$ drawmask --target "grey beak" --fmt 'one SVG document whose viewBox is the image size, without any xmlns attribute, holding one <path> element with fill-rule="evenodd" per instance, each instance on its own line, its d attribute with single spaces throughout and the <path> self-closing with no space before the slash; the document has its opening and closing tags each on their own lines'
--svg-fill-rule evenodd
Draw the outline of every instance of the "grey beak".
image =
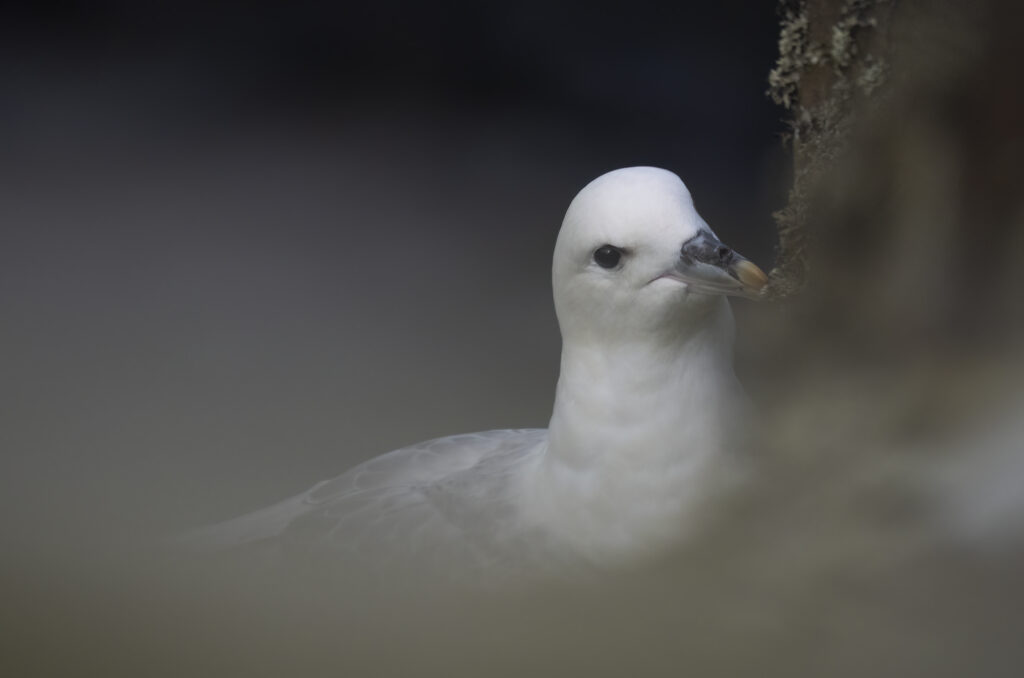
<svg viewBox="0 0 1024 678">
<path fill-rule="evenodd" d="M 741 296 L 758 299 L 768 283 L 768 277 L 760 268 L 721 242 L 710 231 L 703 231 L 683 244 L 678 261 L 673 271 L 673 276 L 685 282 L 696 291 L 708 293 Z"/>
</svg>

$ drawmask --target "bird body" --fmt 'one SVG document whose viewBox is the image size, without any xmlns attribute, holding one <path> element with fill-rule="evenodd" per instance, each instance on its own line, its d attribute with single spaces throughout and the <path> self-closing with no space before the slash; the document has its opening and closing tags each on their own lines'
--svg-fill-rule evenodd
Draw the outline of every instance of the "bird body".
<svg viewBox="0 0 1024 678">
<path fill-rule="evenodd" d="M 732 462 L 729 423 L 743 400 L 728 359 L 732 320 L 727 304 L 721 299 L 712 325 L 695 332 L 682 345 L 638 352 L 627 347 L 619 351 L 582 346 L 564 348 L 555 405 L 548 431 L 548 446 L 529 485 L 527 509 L 563 540 L 599 562 L 630 560 L 673 542 L 686 533 L 688 515 L 711 484 L 715 469 L 722 470 Z"/>
<path fill-rule="evenodd" d="M 594 180 L 575 197 L 567 212 L 555 246 L 553 269 L 554 301 L 564 342 L 554 408 L 548 430 L 503 430 L 453 436 L 421 443 L 377 457 L 276 506 L 198 531 L 189 538 L 193 544 L 220 547 L 269 544 L 282 551 L 312 553 L 344 561 L 403 562 L 459 577 L 469 571 L 488 579 L 507 573 L 607 567 L 643 558 L 675 544 L 685 535 L 701 499 L 714 489 L 719 470 L 728 466 L 740 392 L 732 370 L 733 319 L 725 295 L 757 296 L 767 280 L 759 268 L 720 243 L 695 210 L 687 188 L 673 173 L 655 168 L 641 167 L 613 171 Z"/>
</svg>

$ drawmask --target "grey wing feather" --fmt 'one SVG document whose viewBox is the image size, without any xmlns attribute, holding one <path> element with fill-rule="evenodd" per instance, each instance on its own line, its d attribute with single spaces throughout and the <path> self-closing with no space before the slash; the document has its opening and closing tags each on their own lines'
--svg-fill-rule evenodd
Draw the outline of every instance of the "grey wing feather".
<svg viewBox="0 0 1024 678">
<path fill-rule="evenodd" d="M 500 430 L 452 436 L 423 442 L 376 457 L 333 479 L 319 483 L 306 492 L 259 511 L 191 532 L 181 542 L 198 549 L 226 549 L 277 539 L 287 548 L 327 549 L 355 556 L 384 551 L 414 553 L 421 558 L 445 551 L 444 560 L 451 559 L 453 549 L 462 550 L 464 556 L 479 560 L 489 557 L 481 543 L 500 535 L 503 526 L 515 522 L 507 495 L 508 480 L 544 439 L 545 430 Z"/>
</svg>

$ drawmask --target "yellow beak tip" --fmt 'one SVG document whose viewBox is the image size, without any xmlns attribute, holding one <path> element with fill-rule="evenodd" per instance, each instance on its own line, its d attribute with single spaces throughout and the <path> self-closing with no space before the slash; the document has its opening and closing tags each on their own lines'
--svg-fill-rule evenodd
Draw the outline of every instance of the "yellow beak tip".
<svg viewBox="0 0 1024 678">
<path fill-rule="evenodd" d="M 744 260 L 737 263 L 734 268 L 737 277 L 741 283 L 751 291 L 759 293 L 763 291 L 769 282 L 768 276 L 756 265 L 749 261 Z"/>
</svg>

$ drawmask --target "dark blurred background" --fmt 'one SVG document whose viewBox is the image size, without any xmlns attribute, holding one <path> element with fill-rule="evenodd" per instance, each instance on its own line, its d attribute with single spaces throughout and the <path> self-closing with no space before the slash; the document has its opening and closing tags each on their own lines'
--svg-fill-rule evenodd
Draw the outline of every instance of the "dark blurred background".
<svg viewBox="0 0 1024 678">
<path fill-rule="evenodd" d="M 148 539 L 247 511 L 308 487 L 370 456 L 416 440 L 478 429 L 546 425 L 557 373 L 559 339 L 550 300 L 549 259 L 561 217 L 572 196 L 593 177 L 617 167 L 646 164 L 670 168 L 686 180 L 702 214 L 722 238 L 767 268 L 775 239 L 770 213 L 784 202 L 785 154 L 779 141 L 780 113 L 764 94 L 778 34 L 774 3 L 652 2 L 233 3 L 124 1 L 7 5 L 0 13 L 0 413 L 0 524 L 14 563 L 103 548 L 110 541 Z"/>
</svg>

